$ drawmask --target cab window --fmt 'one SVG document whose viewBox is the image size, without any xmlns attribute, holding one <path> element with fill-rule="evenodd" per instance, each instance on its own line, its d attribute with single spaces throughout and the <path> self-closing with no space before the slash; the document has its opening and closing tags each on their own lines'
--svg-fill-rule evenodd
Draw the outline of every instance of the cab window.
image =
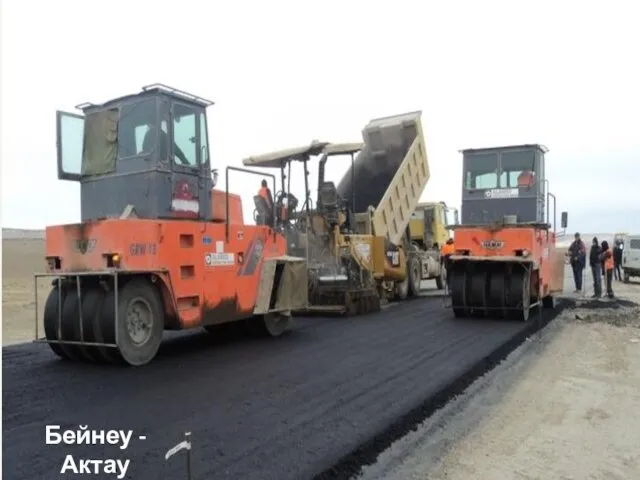
<svg viewBox="0 0 640 480">
<path fill-rule="evenodd" d="M 475 189 L 492 189 L 498 187 L 498 165 L 497 154 L 493 153 L 483 154 L 469 154 L 465 159 L 465 187 L 470 190 Z"/>
<path fill-rule="evenodd" d="M 157 132 L 155 127 L 157 114 L 156 109 L 156 99 L 146 99 L 138 102 L 123 105 L 121 109 L 120 116 L 118 122 L 118 159 L 135 157 L 151 154 L 156 144 L 156 140 Z"/>
<path fill-rule="evenodd" d="M 206 119 L 206 115 L 202 112 L 199 114 L 200 130 L 200 134 L 201 150 L 202 154 L 201 161 L 204 165 L 209 159 L 209 153 L 208 140 Z"/>
<path fill-rule="evenodd" d="M 523 172 L 527 171 L 533 173 L 535 172 L 535 152 L 531 151 L 519 151 L 515 152 L 502 153 L 501 158 L 501 164 L 500 187 L 505 188 L 514 188 L 518 186 L 518 178 Z"/>
<path fill-rule="evenodd" d="M 175 104 L 173 112 L 174 161 L 176 165 L 191 167 L 197 167 L 197 135 L 196 126 L 197 112 L 191 107 L 180 104 Z"/>
</svg>

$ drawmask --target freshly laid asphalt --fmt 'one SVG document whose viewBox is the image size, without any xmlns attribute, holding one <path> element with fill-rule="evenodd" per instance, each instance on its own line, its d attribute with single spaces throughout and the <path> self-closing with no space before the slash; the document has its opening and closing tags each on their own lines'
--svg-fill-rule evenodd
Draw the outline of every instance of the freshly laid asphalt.
<svg viewBox="0 0 640 480">
<path fill-rule="evenodd" d="M 3 477 L 14 480 L 75 478 L 79 475 L 59 475 L 67 453 L 77 459 L 131 459 L 126 478 L 141 480 L 186 479 L 184 451 L 165 461 L 165 452 L 183 439 L 186 431 L 192 432 L 192 480 L 217 479 L 310 479 L 324 471 L 324 477 L 345 477 L 345 472 L 326 473 L 338 461 L 425 401 L 525 328 L 526 324 L 506 321 L 454 319 L 450 309 L 443 307 L 442 298 L 426 297 L 393 306 L 377 314 L 350 318 L 297 318 L 291 333 L 277 339 L 239 339 L 220 341 L 205 333 L 169 336 L 153 363 L 141 368 L 78 364 L 57 359 L 46 344 L 3 347 Z M 133 440 L 125 451 L 117 445 L 46 445 L 45 425 L 61 425 L 63 429 L 77 430 L 80 424 L 95 430 L 134 430 Z M 87 475 L 92 478 L 117 478 L 113 475 Z"/>
</svg>

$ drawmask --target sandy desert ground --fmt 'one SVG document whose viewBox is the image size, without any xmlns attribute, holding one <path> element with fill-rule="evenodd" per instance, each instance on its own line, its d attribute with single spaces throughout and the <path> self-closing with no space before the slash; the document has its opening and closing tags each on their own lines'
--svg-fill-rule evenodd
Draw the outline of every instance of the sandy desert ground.
<svg viewBox="0 0 640 480">
<path fill-rule="evenodd" d="M 2 250 L 2 291 L 3 297 L 2 314 L 3 332 L 2 341 L 3 345 L 34 339 L 35 331 L 35 322 L 34 273 L 45 271 L 44 251 L 44 242 L 42 238 L 42 232 L 3 231 Z M 51 282 L 43 278 L 38 281 L 38 308 L 41 315 Z M 39 335 L 43 335 L 42 323 L 40 320 Z"/>
</svg>

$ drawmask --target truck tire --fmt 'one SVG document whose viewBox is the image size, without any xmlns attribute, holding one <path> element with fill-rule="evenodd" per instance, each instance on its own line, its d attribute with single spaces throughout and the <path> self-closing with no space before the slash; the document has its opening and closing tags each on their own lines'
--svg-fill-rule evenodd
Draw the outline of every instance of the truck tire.
<svg viewBox="0 0 640 480">
<path fill-rule="evenodd" d="M 422 266 L 420 261 L 416 255 L 411 255 L 408 260 L 408 264 L 407 269 L 408 269 L 409 287 L 409 296 L 415 297 L 419 296 L 421 288 L 422 270 Z"/>
<path fill-rule="evenodd" d="M 410 281 L 409 278 L 410 276 L 408 271 L 407 275 L 404 280 L 395 283 L 395 292 L 394 299 L 397 301 L 402 301 L 406 300 L 409 294 L 409 285 Z"/>
</svg>

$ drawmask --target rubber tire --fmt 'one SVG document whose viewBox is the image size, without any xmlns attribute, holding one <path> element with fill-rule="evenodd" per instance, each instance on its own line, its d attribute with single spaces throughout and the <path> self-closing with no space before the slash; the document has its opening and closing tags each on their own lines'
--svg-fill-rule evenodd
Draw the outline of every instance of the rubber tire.
<svg viewBox="0 0 640 480">
<path fill-rule="evenodd" d="M 403 281 L 395 282 L 394 286 L 395 290 L 394 300 L 399 301 L 404 301 L 408 298 L 409 294 L 409 287 L 410 281 L 409 277 L 409 273 L 407 270 L 407 275 Z"/>
<path fill-rule="evenodd" d="M 508 319 L 524 322 L 527 322 L 531 316 L 530 281 L 530 275 L 527 275 L 528 271 L 513 271 L 508 279 L 510 283 L 509 296 L 506 302 L 508 310 Z M 523 307 L 514 307 L 521 303 Z"/>
<path fill-rule="evenodd" d="M 104 339 L 102 329 L 104 300 L 107 294 L 100 286 L 95 286 L 85 293 L 82 299 L 83 331 L 84 337 L 86 341 L 98 343 L 107 343 Z M 114 361 L 113 356 L 109 353 L 111 349 L 104 347 L 87 347 L 94 360 L 99 363 L 110 363 Z M 110 300 L 113 302 L 113 295 Z M 113 321 L 113 316 L 110 320 Z"/>
<path fill-rule="evenodd" d="M 450 273 L 451 275 L 451 290 L 450 292 L 453 312 L 456 318 L 466 318 L 470 316 L 470 310 L 465 304 L 468 287 L 468 280 L 466 272 L 466 266 L 461 265 L 457 268 L 453 268 Z"/>
<path fill-rule="evenodd" d="M 507 273 L 506 266 L 500 262 L 496 262 L 495 264 L 488 266 L 489 277 L 488 278 L 488 300 L 492 318 L 497 319 L 506 319 L 508 316 L 507 308 L 505 303 L 506 299 L 505 297 Z"/>
<path fill-rule="evenodd" d="M 292 325 L 292 317 L 293 316 L 275 312 L 267 314 L 261 316 L 260 324 L 264 335 L 275 338 L 283 335 Z"/>
<path fill-rule="evenodd" d="M 409 258 L 407 268 L 408 268 L 409 286 L 409 296 L 416 297 L 420 295 L 420 288 L 422 276 L 422 270 L 421 266 L 420 261 L 416 256 L 412 255 Z"/>
<path fill-rule="evenodd" d="M 85 342 L 96 342 L 94 327 L 94 323 L 99 322 L 100 306 L 100 287 L 94 285 L 87 287 L 83 287 L 83 291 L 81 291 L 82 327 L 82 336 Z M 78 352 L 80 357 L 86 361 L 92 363 L 100 362 L 102 359 L 97 347 L 87 346 L 74 346 L 73 348 Z M 80 342 L 81 334 L 80 329 L 79 314 L 78 321 L 74 321 L 70 326 L 73 330 L 74 339 Z M 75 298 L 75 309 L 81 308 L 78 304 L 77 292 L 74 288 L 72 294 Z"/>
<path fill-rule="evenodd" d="M 630 282 L 630 276 L 627 272 L 623 272 L 623 281 L 625 284 Z"/>
<path fill-rule="evenodd" d="M 62 340 L 80 341 L 79 333 L 79 310 L 80 306 L 76 287 L 71 285 L 65 296 L 62 308 Z M 61 347 L 71 360 L 80 361 L 86 361 L 86 358 L 81 347 L 74 345 L 66 345 L 62 344 Z"/>
<path fill-rule="evenodd" d="M 469 272 L 468 285 L 469 289 L 466 292 L 466 302 L 471 308 L 472 317 L 483 318 L 490 316 L 489 309 L 489 294 L 488 290 L 489 284 L 489 274 L 486 268 L 482 267 L 478 268 L 477 267 Z"/>
<path fill-rule="evenodd" d="M 58 340 L 57 331 L 57 323 L 59 303 L 58 300 L 59 290 L 59 286 L 56 284 L 49 293 L 44 307 L 43 316 L 43 320 L 45 333 L 45 337 L 49 340 Z M 69 360 L 70 358 L 67 352 L 63 347 L 63 345 L 55 343 L 49 343 L 48 345 L 54 353 L 62 359 Z M 64 305 L 67 289 L 62 286 L 61 299 L 63 305 Z"/>
<path fill-rule="evenodd" d="M 156 287 L 145 278 L 133 278 L 123 285 L 118 293 L 118 353 L 126 363 L 132 366 L 141 366 L 149 363 L 157 354 L 163 338 L 165 314 L 161 297 Z M 137 298 L 141 298 L 147 301 L 151 309 L 152 319 L 151 335 L 146 344 L 138 347 L 132 342 L 127 330 L 126 314 L 130 302 Z"/>
</svg>

